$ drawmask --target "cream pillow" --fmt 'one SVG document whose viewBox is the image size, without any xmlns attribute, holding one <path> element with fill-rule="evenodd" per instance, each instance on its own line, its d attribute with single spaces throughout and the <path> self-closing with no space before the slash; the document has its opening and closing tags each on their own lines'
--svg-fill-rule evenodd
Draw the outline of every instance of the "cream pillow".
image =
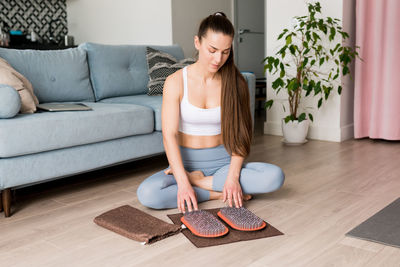
<svg viewBox="0 0 400 267">
<path fill-rule="evenodd" d="M 36 110 L 36 105 L 39 103 L 37 98 L 34 94 L 32 84 L 22 75 L 13 68 L 7 61 L 0 57 L 0 84 L 5 84 L 10 86 L 17 90 L 20 96 L 21 100 L 21 106 L 20 113 L 34 113 Z"/>
</svg>

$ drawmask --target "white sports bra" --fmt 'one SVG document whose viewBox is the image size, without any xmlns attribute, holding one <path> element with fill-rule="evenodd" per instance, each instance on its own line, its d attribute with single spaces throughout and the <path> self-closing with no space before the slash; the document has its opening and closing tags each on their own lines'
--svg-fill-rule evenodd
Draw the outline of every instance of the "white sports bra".
<svg viewBox="0 0 400 267">
<path fill-rule="evenodd" d="M 183 70 L 184 92 L 180 105 L 180 112 L 179 131 L 189 135 L 208 136 L 217 135 L 221 133 L 221 119 L 220 106 L 213 108 L 206 109 L 200 108 L 191 104 L 188 99 L 187 72 L 187 67 L 184 67 Z"/>
</svg>

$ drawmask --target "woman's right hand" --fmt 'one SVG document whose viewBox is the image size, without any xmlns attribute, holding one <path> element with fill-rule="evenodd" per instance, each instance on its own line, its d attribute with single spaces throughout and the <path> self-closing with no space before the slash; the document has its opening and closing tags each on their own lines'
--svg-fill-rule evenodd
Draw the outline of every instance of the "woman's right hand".
<svg viewBox="0 0 400 267">
<path fill-rule="evenodd" d="M 182 184 L 178 185 L 177 201 L 177 205 L 178 209 L 180 212 L 185 213 L 185 201 L 188 208 L 189 213 L 190 212 L 194 210 L 198 210 L 196 193 L 190 183 L 184 183 L 186 184 Z M 193 209 L 192 207 L 193 204 Z"/>
</svg>

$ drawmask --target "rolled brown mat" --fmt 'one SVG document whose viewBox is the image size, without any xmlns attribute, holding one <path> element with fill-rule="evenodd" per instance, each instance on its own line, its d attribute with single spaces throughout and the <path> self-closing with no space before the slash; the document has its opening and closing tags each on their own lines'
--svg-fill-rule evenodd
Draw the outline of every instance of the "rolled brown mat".
<svg viewBox="0 0 400 267">
<path fill-rule="evenodd" d="M 144 242 L 144 244 L 150 244 L 170 236 L 177 234 L 181 231 L 180 225 L 171 224 L 159 219 L 140 210 L 128 205 L 125 205 L 106 212 L 96 217 L 93 221 L 98 225 L 122 235 L 129 238 L 140 242 Z"/>
</svg>

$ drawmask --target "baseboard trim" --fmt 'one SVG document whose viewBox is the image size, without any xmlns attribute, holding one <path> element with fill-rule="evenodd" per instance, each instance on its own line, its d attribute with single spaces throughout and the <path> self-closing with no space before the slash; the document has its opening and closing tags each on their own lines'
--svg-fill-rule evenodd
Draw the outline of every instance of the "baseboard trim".
<svg viewBox="0 0 400 267">
<path fill-rule="evenodd" d="M 348 124 L 339 128 L 333 127 L 328 127 L 311 125 L 307 137 L 308 139 L 321 140 L 325 141 L 342 142 L 342 141 L 354 138 L 354 124 Z M 264 134 L 275 135 L 282 136 L 281 122 L 268 122 L 268 121 L 264 123 Z"/>
<path fill-rule="evenodd" d="M 341 126 L 341 141 L 349 140 L 350 139 L 354 139 L 354 124 L 352 123 L 350 124 L 346 124 L 348 125 Z"/>
<path fill-rule="evenodd" d="M 274 135 L 281 136 L 283 135 L 282 131 L 282 127 L 280 122 L 270 122 L 266 121 L 265 123 L 264 121 L 264 134 Z"/>
</svg>

